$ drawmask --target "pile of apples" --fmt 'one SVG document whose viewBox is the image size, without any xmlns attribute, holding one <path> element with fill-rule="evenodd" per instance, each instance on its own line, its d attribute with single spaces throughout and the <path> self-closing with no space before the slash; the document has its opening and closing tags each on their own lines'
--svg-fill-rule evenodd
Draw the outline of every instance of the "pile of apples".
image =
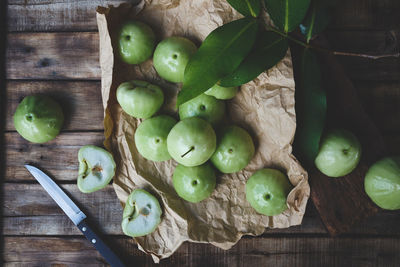
<svg viewBox="0 0 400 267">
<path fill-rule="evenodd" d="M 221 126 L 225 116 L 226 105 L 224 100 L 234 98 L 238 90 L 238 87 L 222 87 L 216 84 L 204 93 L 179 106 L 179 122 L 173 117 L 166 115 L 156 115 L 164 101 L 163 90 L 158 86 L 145 81 L 133 80 L 122 83 L 117 89 L 116 94 L 117 100 L 124 112 L 135 118 L 144 119 L 137 128 L 134 137 L 137 150 L 146 160 L 163 161 L 174 159 L 178 164 L 173 174 L 172 181 L 177 194 L 186 201 L 194 203 L 202 201 L 210 196 L 216 187 L 216 170 L 222 173 L 235 173 L 245 168 L 253 157 L 255 152 L 255 147 L 252 138 L 246 130 L 236 125 Z M 151 28 L 142 22 L 132 21 L 123 24 L 119 38 L 119 48 L 121 59 L 128 64 L 139 64 L 147 60 L 153 55 L 153 65 L 160 77 L 169 82 L 178 83 L 183 82 L 185 68 L 190 59 L 197 51 L 196 45 L 187 38 L 174 36 L 165 39 L 155 46 L 155 36 Z M 276 169 L 264 169 L 255 173 L 248 181 L 246 185 L 246 198 L 256 211 L 262 214 L 270 216 L 279 214 L 287 209 L 286 198 L 292 187 L 286 175 Z M 137 198 L 130 197 L 126 205 L 124 213 L 123 230 L 125 234 L 132 236 L 144 235 L 144 231 L 139 231 L 137 221 L 139 217 L 144 221 L 153 211 L 147 208 L 142 217 L 139 211 L 136 218 L 132 213 L 141 209 L 132 207 L 137 204 Z M 152 223 L 161 221 L 151 218 Z M 145 200 L 141 206 L 147 206 Z M 157 214 L 161 215 L 161 211 L 157 209 Z M 135 189 L 132 194 L 137 194 Z"/>
<path fill-rule="evenodd" d="M 224 173 L 235 173 L 246 167 L 255 153 L 254 141 L 246 130 L 235 125 L 223 126 L 225 111 L 225 100 L 233 98 L 238 91 L 237 87 L 222 87 L 216 84 L 204 93 L 179 106 L 179 121 L 168 115 L 156 114 L 164 102 L 164 94 L 161 88 L 146 81 L 133 80 L 122 83 L 117 89 L 116 94 L 117 100 L 124 112 L 136 118 L 144 119 L 136 130 L 134 138 L 138 152 L 146 159 L 154 161 L 164 161 L 173 159 L 178 163 L 172 178 L 173 185 L 178 195 L 186 201 L 197 203 L 209 197 L 215 189 L 217 172 Z M 119 38 L 119 48 L 121 59 L 128 64 L 139 64 L 147 60 L 153 55 L 153 64 L 159 76 L 170 82 L 179 83 L 183 81 L 185 68 L 189 60 L 197 51 L 196 45 L 184 37 L 170 37 L 162 41 L 156 47 L 156 38 L 151 28 L 142 22 L 131 21 L 123 24 Z M 48 96 L 32 95 L 24 98 L 18 106 L 14 114 L 14 126 L 18 133 L 27 140 L 34 143 L 45 143 L 55 138 L 59 133 L 64 121 L 64 116 L 60 105 Z M 286 175 L 278 170 L 266 168 L 255 172 L 246 182 L 246 199 L 258 213 L 269 216 L 280 214 L 287 209 L 286 199 L 292 187 Z M 335 130 L 328 133 L 322 138 L 315 164 L 320 171 L 330 177 L 340 177 L 348 174 L 356 168 L 361 156 L 361 145 L 353 134 L 345 130 Z M 388 210 L 400 209 L 400 157 L 389 157 L 376 162 L 368 171 L 365 178 L 365 190 L 369 197 L 380 207 Z M 161 221 L 162 210 L 156 197 L 142 189 L 135 189 L 128 197 L 123 213 L 122 228 L 125 234 L 134 237 L 146 235 L 154 231 Z M 112 154 L 102 148 L 88 145 L 82 147 L 78 152 L 79 168 L 77 186 L 84 194 L 103 189 L 114 178 L 116 166 Z"/>
</svg>

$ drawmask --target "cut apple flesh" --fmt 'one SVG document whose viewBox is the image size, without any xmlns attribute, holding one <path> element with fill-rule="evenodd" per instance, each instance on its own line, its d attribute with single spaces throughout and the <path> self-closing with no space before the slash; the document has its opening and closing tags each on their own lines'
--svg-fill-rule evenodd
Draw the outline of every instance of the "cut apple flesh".
<svg viewBox="0 0 400 267">
<path fill-rule="evenodd" d="M 142 189 L 135 189 L 129 196 L 125 206 L 123 214 L 122 227 L 124 233 L 129 236 L 133 237 L 137 237 L 146 235 L 153 232 L 157 227 L 161 220 L 161 215 L 162 213 L 160 205 L 157 199 L 152 195 L 146 191 Z"/>
<path fill-rule="evenodd" d="M 111 154 L 107 151 L 101 148 L 94 146 L 83 146 L 79 151 L 78 157 L 79 161 L 79 166 L 78 187 L 82 192 L 87 193 L 96 191 L 106 186 L 110 182 L 113 177 L 115 173 L 115 169 L 116 165 Z"/>
</svg>

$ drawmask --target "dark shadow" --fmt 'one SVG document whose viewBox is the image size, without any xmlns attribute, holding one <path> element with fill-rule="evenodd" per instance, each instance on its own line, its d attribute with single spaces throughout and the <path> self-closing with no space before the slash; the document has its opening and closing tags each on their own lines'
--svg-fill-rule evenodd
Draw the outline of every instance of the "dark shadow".
<svg viewBox="0 0 400 267">
<path fill-rule="evenodd" d="M 5 143 L 4 139 L 6 110 L 6 87 L 5 60 L 7 37 L 7 13 L 7 0 L 2 0 L 4 1 L 0 1 L 0 178 L 1 176 L 0 197 L 1 208 L 0 212 L 1 216 L 0 223 L 0 229 L 3 229 L 3 186 L 5 174 L 5 148 L 4 150 Z M 1 262 L 4 263 L 4 238 L 1 234 L 0 241 Z"/>
</svg>

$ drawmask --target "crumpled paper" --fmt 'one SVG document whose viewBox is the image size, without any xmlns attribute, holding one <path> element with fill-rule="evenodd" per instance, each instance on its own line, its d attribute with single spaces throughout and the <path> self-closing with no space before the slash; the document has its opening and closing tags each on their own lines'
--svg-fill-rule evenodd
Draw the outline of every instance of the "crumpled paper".
<svg viewBox="0 0 400 267">
<path fill-rule="evenodd" d="M 136 6 L 125 4 L 118 7 L 98 7 L 97 19 L 100 38 L 100 60 L 102 75 L 102 96 L 105 113 L 104 125 L 105 129 L 105 146 L 113 152 L 117 165 L 117 169 L 113 184 L 118 197 L 123 205 L 133 188 L 144 188 L 151 192 L 158 198 L 163 209 L 162 221 L 156 231 L 144 237 L 135 238 L 140 249 L 152 256 L 155 262 L 172 255 L 184 241 L 212 244 L 223 249 L 229 249 L 244 235 L 260 235 L 268 228 L 286 228 L 301 223 L 310 191 L 307 173 L 292 154 L 292 143 L 296 127 L 295 102 L 294 97 L 295 89 L 290 52 L 274 67 L 247 84 L 243 85 L 235 98 L 227 102 L 227 116 L 231 124 L 235 124 L 247 129 L 254 139 L 256 147 L 255 156 L 247 167 L 238 173 L 218 175 L 216 189 L 209 198 L 196 204 L 187 202 L 178 197 L 172 185 L 172 176 L 176 163 L 172 160 L 164 162 L 154 162 L 144 159 L 137 151 L 134 139 L 134 133 L 141 120 L 132 117 L 123 112 L 116 100 L 116 90 L 120 83 L 134 79 L 142 79 L 158 85 L 164 90 L 165 102 L 159 114 L 168 114 L 178 118 L 175 106 L 177 93 L 181 85 L 166 82 L 158 76 L 150 60 L 139 65 L 129 65 L 121 61 L 118 52 L 118 35 L 121 24 L 130 19 L 135 19 L 145 22 L 151 26 L 160 40 L 172 35 L 187 37 L 199 45 L 212 30 L 224 24 L 241 17 L 225 0 L 198 0 L 194 1 L 164 0 L 147 0 Z M 270 167 L 279 169 L 286 173 L 294 187 L 287 199 L 288 209 L 280 215 L 268 217 L 257 213 L 245 199 L 245 182 L 255 171 L 265 167 Z"/>
</svg>

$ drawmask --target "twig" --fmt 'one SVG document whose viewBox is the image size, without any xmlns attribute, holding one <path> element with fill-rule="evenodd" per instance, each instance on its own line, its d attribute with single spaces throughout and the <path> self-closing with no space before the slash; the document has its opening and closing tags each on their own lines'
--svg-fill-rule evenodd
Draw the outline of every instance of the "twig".
<svg viewBox="0 0 400 267">
<path fill-rule="evenodd" d="M 315 46 L 292 37 L 289 35 L 278 30 L 278 29 L 271 27 L 267 27 L 267 29 L 276 33 L 286 38 L 291 41 L 304 47 L 307 48 L 313 49 L 325 52 L 335 55 L 340 56 L 361 57 L 361 58 L 376 59 L 387 58 L 392 57 L 399 58 L 400 56 L 400 52 L 395 53 L 391 54 L 376 55 L 372 55 L 359 53 L 346 52 L 336 51 L 331 50 L 326 48 Z"/>
</svg>

